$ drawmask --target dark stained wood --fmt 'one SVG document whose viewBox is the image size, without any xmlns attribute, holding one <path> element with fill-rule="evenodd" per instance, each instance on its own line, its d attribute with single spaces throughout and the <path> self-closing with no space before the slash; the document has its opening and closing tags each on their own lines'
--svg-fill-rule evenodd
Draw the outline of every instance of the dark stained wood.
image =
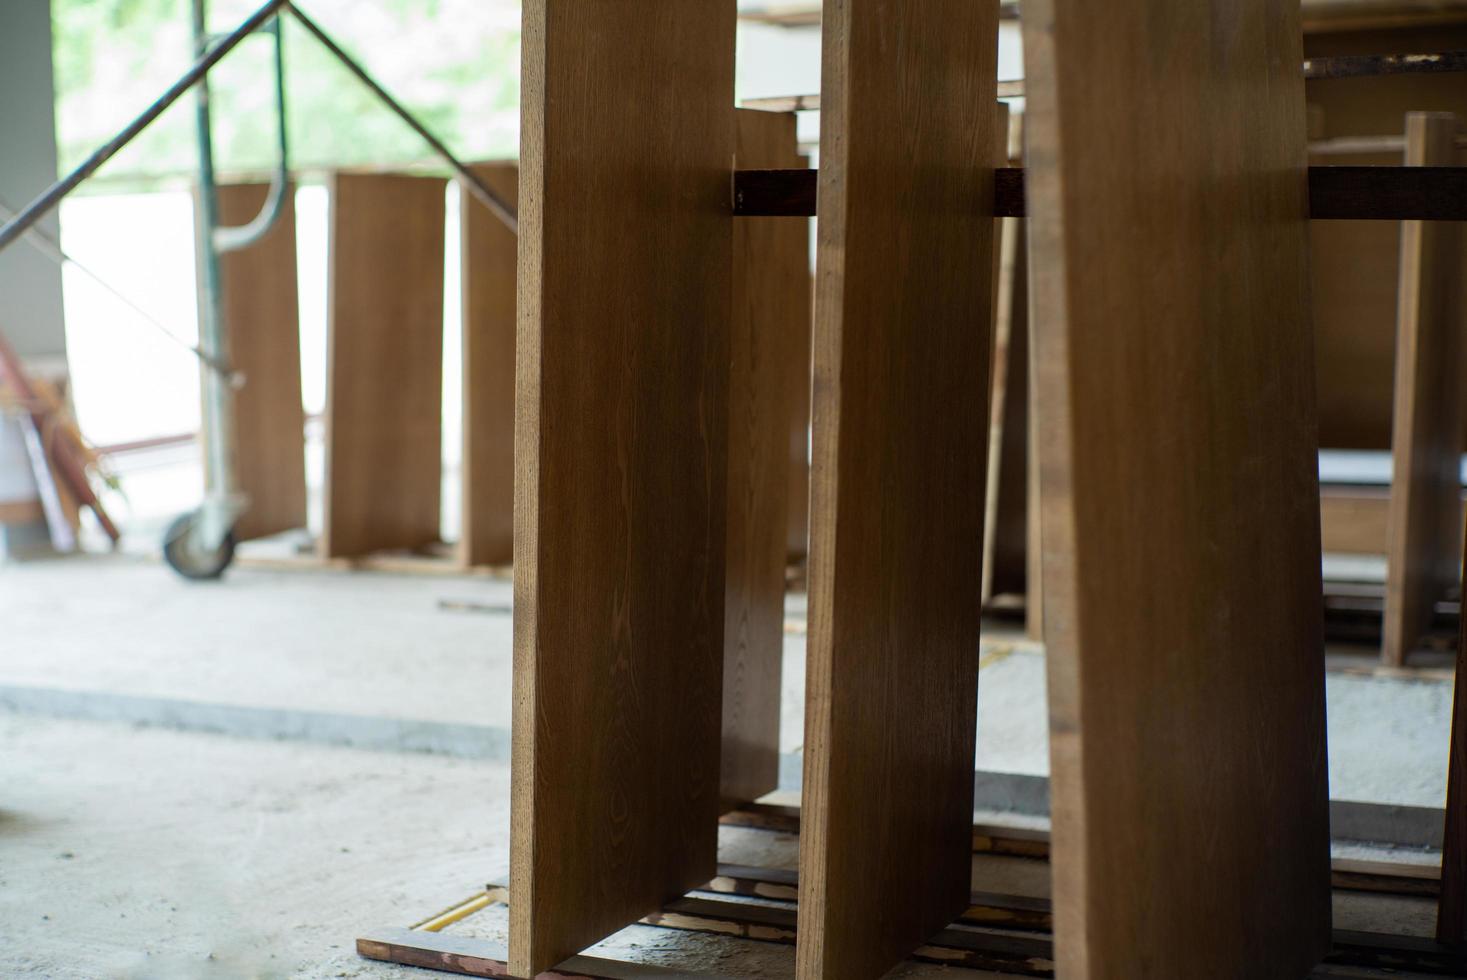
<svg viewBox="0 0 1467 980">
<path fill-rule="evenodd" d="M 713 876 L 719 803 L 720 715 L 723 668 L 729 357 L 734 228 L 727 201 L 735 149 L 734 84 L 735 6 L 725 0 L 643 0 L 632 18 L 622 2 L 530 0 L 524 4 L 515 510 L 515 631 L 510 949 L 512 972 L 532 977 Z"/>
<path fill-rule="evenodd" d="M 1316 345 L 1316 369 L 1319 408 L 1320 446 L 1337 449 L 1386 450 L 1390 446 L 1394 357 L 1400 252 L 1400 224 L 1386 220 L 1311 221 L 1311 275 Z M 1356 165 L 1399 166 L 1400 154 L 1352 154 L 1343 158 Z M 1327 158 L 1311 156 L 1317 163 Z"/>
<path fill-rule="evenodd" d="M 461 199 L 462 282 L 462 356 L 463 400 L 462 522 L 459 557 L 467 566 L 506 565 L 512 562 L 513 530 L 515 346 L 518 236 L 471 195 L 463 192 Z M 473 170 L 499 195 L 510 202 L 518 199 L 518 165 L 513 162 L 477 164 Z"/>
<path fill-rule="evenodd" d="M 998 7 L 969 0 L 826 0 L 824 30 L 821 199 L 815 339 L 815 421 L 801 888 L 802 926 L 796 962 L 801 979 L 878 977 L 962 912 L 968 897 L 992 305 L 994 153 L 1003 142 L 994 95 Z M 891 138 L 898 119 L 905 135 Z"/>
<path fill-rule="evenodd" d="M 728 420 L 728 494 L 721 787 L 725 807 L 754 800 L 778 787 L 780 714 L 786 561 L 790 543 L 790 499 L 793 483 L 792 430 L 807 428 L 808 394 L 799 408 L 799 392 L 809 388 L 811 297 L 809 262 L 809 223 L 803 219 L 769 219 L 739 222 L 735 228 Z M 792 165 L 800 163 L 794 115 L 737 110 L 737 166 Z M 807 466 L 801 439 L 799 469 Z"/>
<path fill-rule="evenodd" d="M 1397 320 L 1388 565 L 1382 659 L 1388 665 L 1401 666 L 1431 625 L 1434 604 L 1460 582 L 1461 535 L 1460 512 L 1464 400 L 1467 377 L 1463 335 L 1467 330 L 1467 308 L 1464 304 L 1463 274 L 1467 269 L 1461 224 L 1441 222 L 1405 222 L 1401 229 L 1400 296 Z M 1457 117 L 1448 113 L 1411 113 L 1407 119 L 1407 168 L 1450 162 L 1456 155 Z"/>
<path fill-rule="evenodd" d="M 1002 260 L 997 289 L 998 301 L 990 445 L 985 546 L 984 593 L 985 603 L 1002 594 L 1024 595 L 1029 588 L 1029 444 L 1030 440 L 1027 267 L 1027 239 L 1023 220 L 1004 218 L 1001 242 Z"/>
<path fill-rule="evenodd" d="M 421 548 L 440 538 L 444 227 L 446 182 L 442 179 L 389 174 L 337 173 L 331 177 L 328 288 L 328 365 L 326 424 L 326 494 L 321 548 L 324 558 L 357 557 L 384 550 Z"/>
<path fill-rule="evenodd" d="M 1026 123 L 1043 520 L 1056 943 L 1059 974 L 1070 980 L 1173 978 L 1299 978 L 1329 950 L 1329 846 L 1314 377 L 1309 299 L 1304 96 L 1297 6 L 1241 2 L 1030 0 L 1025 7 Z"/>
<path fill-rule="evenodd" d="M 1467 167 L 1433 167 L 1326 166 L 1308 168 L 1310 217 L 1317 220 L 1467 220 Z M 737 172 L 734 183 L 734 213 L 738 217 L 815 215 L 818 173 L 810 170 L 759 170 Z M 994 175 L 993 215 L 1000 217 L 1025 217 L 1025 171 L 1019 168 L 1001 168 Z"/>
<path fill-rule="evenodd" d="M 1449 754 L 1448 780 L 1441 875 L 1441 896 L 1438 910 L 1437 937 L 1440 942 L 1456 944 L 1467 942 L 1467 679 L 1467 622 L 1467 615 L 1462 620 L 1457 660 Z"/>
<path fill-rule="evenodd" d="M 307 526 L 307 500 L 298 305 L 294 185 L 288 186 L 279 218 L 269 232 L 247 249 L 223 253 L 220 259 L 224 316 L 230 365 L 245 376 L 246 382 L 234 395 L 234 465 L 238 488 L 249 501 L 234 527 L 235 535 L 241 542 Z M 227 227 L 246 224 L 258 214 L 268 195 L 268 184 L 219 185 L 217 194 L 220 222 Z"/>
</svg>

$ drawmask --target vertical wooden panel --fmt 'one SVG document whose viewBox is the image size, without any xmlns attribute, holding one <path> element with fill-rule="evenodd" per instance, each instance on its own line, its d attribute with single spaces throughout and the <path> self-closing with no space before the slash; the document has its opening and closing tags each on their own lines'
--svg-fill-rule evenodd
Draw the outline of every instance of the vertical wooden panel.
<svg viewBox="0 0 1467 980">
<path fill-rule="evenodd" d="M 968 898 L 985 480 L 991 350 L 994 151 L 999 141 L 995 96 L 998 3 L 967 0 L 827 0 L 824 9 L 823 98 L 815 337 L 815 431 L 804 801 L 800 888 L 799 976 L 848 979 L 879 976 L 960 912 Z"/>
<path fill-rule="evenodd" d="M 328 303 L 328 373 L 326 427 L 326 493 L 322 547 L 325 557 L 361 556 L 379 550 L 419 548 L 438 540 L 441 487 L 441 429 L 445 180 L 385 174 L 337 173 L 331 179 Z"/>
<path fill-rule="evenodd" d="M 279 219 L 265 236 L 247 249 L 223 253 L 221 260 L 224 318 L 231 364 L 246 376 L 246 384 L 235 392 L 235 470 L 240 491 L 248 498 L 248 508 L 237 521 L 234 534 L 242 541 L 305 527 L 307 514 L 297 280 L 294 185 L 288 185 Z M 259 213 L 268 196 L 268 184 L 224 185 L 216 188 L 220 219 L 225 226 L 245 225 Z"/>
<path fill-rule="evenodd" d="M 984 603 L 1000 595 L 1024 595 L 1027 585 L 1029 450 L 1029 379 L 1026 238 L 1023 218 L 999 221 L 1002 259 L 996 293 L 999 298 L 994 349 L 993 420 L 990 435 L 984 578 Z"/>
<path fill-rule="evenodd" d="M 462 298 L 463 455 L 460 560 L 468 566 L 509 564 L 512 560 L 513 532 L 515 341 L 518 236 L 469 193 L 461 193 Z M 518 200 L 518 166 L 514 162 L 480 164 L 473 169 L 506 201 Z"/>
<path fill-rule="evenodd" d="M 1057 960 L 1066 980 L 1302 978 L 1329 947 L 1330 911 L 1314 375 L 1309 290 L 1304 99 L 1297 4 L 1251 0 L 1028 0 L 1024 9 L 1030 223 L 1041 460 Z"/>
<path fill-rule="evenodd" d="M 528 0 L 524 6 L 515 527 L 515 685 L 510 942 L 512 973 L 530 977 L 711 877 L 715 869 L 724 619 L 727 402 L 733 234 L 729 185 L 734 154 L 733 67 L 736 6 L 729 0 L 642 0 L 634 13 L 620 0 Z"/>
<path fill-rule="evenodd" d="M 725 594 L 722 791 L 725 807 L 753 800 L 777 788 L 786 558 L 788 543 L 792 424 L 800 379 L 808 379 L 810 314 L 809 221 L 802 218 L 742 219 L 735 224 L 729 399 L 727 571 Z M 805 165 L 797 149 L 795 116 L 738 109 L 736 165 L 742 169 L 793 169 Z"/>
<path fill-rule="evenodd" d="M 1400 666 L 1430 628 L 1434 604 L 1458 583 L 1461 537 L 1459 521 L 1464 400 L 1463 287 L 1464 258 L 1462 228 L 1459 223 L 1410 221 L 1401 224 L 1400 294 L 1396 346 L 1392 452 L 1393 470 L 1388 529 L 1388 569 L 1382 655 L 1386 664 Z M 1407 166 L 1451 166 L 1456 160 L 1457 117 L 1448 113 L 1410 113 L 1407 118 Z"/>
<path fill-rule="evenodd" d="M 1451 731 L 1440 895 L 1436 936 L 1442 942 L 1459 944 L 1467 940 L 1467 616 L 1463 616 L 1458 650 Z M 1464 562 L 1464 583 L 1467 583 L 1467 562 Z"/>
</svg>

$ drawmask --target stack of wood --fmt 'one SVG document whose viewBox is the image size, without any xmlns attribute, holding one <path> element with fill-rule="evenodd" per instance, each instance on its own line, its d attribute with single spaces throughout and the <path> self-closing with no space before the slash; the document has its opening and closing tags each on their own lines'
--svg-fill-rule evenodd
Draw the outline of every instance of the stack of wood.
<svg viewBox="0 0 1467 980">
<path fill-rule="evenodd" d="M 61 391 L 55 384 L 28 374 L 4 335 L 0 333 L 0 414 L 18 419 L 26 446 L 26 452 L 38 499 L 19 503 L 10 514 L 0 510 L 0 520 L 18 522 L 43 516 L 54 548 L 64 552 L 76 550 L 82 507 L 91 509 L 104 532 L 115 545 L 121 535 L 92 488 L 87 472 L 99 469 L 100 461 L 96 453 L 85 443 L 65 406 Z"/>
</svg>

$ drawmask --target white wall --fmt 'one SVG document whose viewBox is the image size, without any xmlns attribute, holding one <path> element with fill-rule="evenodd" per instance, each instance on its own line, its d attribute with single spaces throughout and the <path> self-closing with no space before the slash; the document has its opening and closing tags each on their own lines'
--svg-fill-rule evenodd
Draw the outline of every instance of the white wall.
<svg viewBox="0 0 1467 980">
<path fill-rule="evenodd" d="M 55 180 L 57 173 L 50 9 L 49 0 L 0 0 L 0 117 L 0 199 L 11 209 L 20 209 Z M 0 254 L 0 328 L 25 359 L 41 365 L 63 364 L 66 350 L 62 306 L 61 271 L 52 261 L 24 242 L 16 242 Z M 58 227 L 54 217 L 42 225 L 54 238 Z"/>
</svg>

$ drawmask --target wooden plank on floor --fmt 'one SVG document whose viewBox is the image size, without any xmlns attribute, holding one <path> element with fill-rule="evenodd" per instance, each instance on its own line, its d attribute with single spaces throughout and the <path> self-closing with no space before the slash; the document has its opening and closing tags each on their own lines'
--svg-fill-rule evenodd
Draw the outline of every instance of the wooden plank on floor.
<svg viewBox="0 0 1467 980">
<path fill-rule="evenodd" d="M 326 475 L 322 554 L 327 558 L 364 556 L 376 551 L 421 548 L 440 539 L 441 433 L 445 180 L 383 173 L 333 173 L 330 183 Z"/>
<path fill-rule="evenodd" d="M 996 109 L 997 4 L 966 1 L 827 0 L 824 10 L 822 147 L 815 345 L 815 444 L 804 776 L 805 832 L 801 850 L 799 977 L 848 979 L 879 976 L 963 912 L 967 899 L 970 849 L 993 285 L 993 160 L 1001 134 Z"/>
<path fill-rule="evenodd" d="M 1449 753 L 1448 781 L 1444 828 L 1440 894 L 1437 925 L 1438 941 L 1459 945 L 1467 940 L 1467 616 L 1463 616 L 1458 650 Z M 1467 559 L 1464 559 L 1464 583 L 1467 583 Z"/>
<path fill-rule="evenodd" d="M 1030 223 L 1042 482 L 1058 973 L 1070 980 L 1173 978 L 1296 978 L 1307 974 L 1330 947 L 1329 861 L 1314 376 L 1310 322 L 1304 101 L 1297 5 L 1252 2 L 1029 0 L 1024 10 Z"/>
<path fill-rule="evenodd" d="M 528 0 L 524 6 L 515 525 L 515 620 L 511 972 L 530 977 L 660 907 L 714 873 L 719 790 L 726 531 L 727 405 L 734 229 L 730 206 L 731 169 L 735 151 L 734 81 L 735 7 L 726 0 L 642 0 L 634 18 L 618 0 Z"/>
<path fill-rule="evenodd" d="M 235 473 L 239 489 L 249 500 L 235 527 L 236 539 L 245 541 L 307 526 L 307 501 L 298 304 L 294 184 L 287 187 L 279 217 L 271 229 L 251 247 L 221 254 L 222 297 L 230 363 L 247 381 L 234 394 Z M 259 213 L 268 196 L 268 184 L 219 185 L 217 194 L 220 222 L 227 227 L 247 224 Z"/>
<path fill-rule="evenodd" d="M 513 535 L 515 342 L 518 236 L 473 196 L 461 192 L 463 441 L 460 561 L 467 566 L 506 565 L 512 563 Z M 503 200 L 518 200 L 518 164 L 512 161 L 475 165 L 474 170 Z"/>
<path fill-rule="evenodd" d="M 1387 588 L 1381 659 L 1389 666 L 1401 666 L 1431 626 L 1434 604 L 1459 582 L 1461 550 L 1460 508 L 1464 397 L 1464 280 L 1467 266 L 1460 223 L 1411 221 L 1401 224 L 1400 299 L 1397 321 Z M 1406 166 L 1448 166 L 1457 162 L 1458 119 L 1453 113 L 1409 113 L 1406 119 Z"/>
<path fill-rule="evenodd" d="M 756 799 L 778 787 L 780 703 L 783 649 L 785 573 L 790 531 L 791 435 L 801 381 L 808 387 L 811 296 L 808 219 L 798 218 L 756 218 L 737 221 L 734 234 L 733 309 L 730 344 L 727 547 L 721 787 L 725 808 Z M 738 110 L 736 164 L 740 168 L 777 169 L 801 167 L 794 115 Z"/>
</svg>

